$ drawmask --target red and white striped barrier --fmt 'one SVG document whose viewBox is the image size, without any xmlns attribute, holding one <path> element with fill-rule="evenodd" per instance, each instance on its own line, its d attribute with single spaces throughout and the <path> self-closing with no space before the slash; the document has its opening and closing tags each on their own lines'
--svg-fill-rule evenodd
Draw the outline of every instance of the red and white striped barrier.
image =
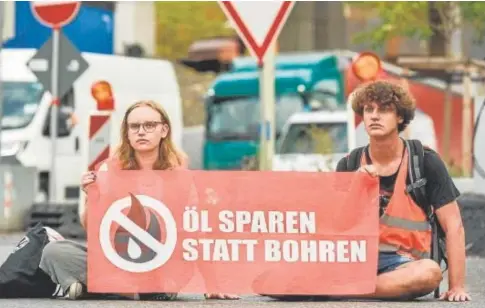
<svg viewBox="0 0 485 308">
<path fill-rule="evenodd" d="M 111 133 L 112 119 L 111 112 L 97 112 L 89 116 L 88 152 L 88 170 L 92 171 L 97 164 L 104 160 L 108 158 L 110 154 Z"/>
<path fill-rule="evenodd" d="M 102 161 L 110 157 L 111 151 L 111 142 L 113 119 L 113 114 L 109 111 L 95 111 L 90 114 L 88 119 L 87 132 L 86 130 L 85 141 L 86 146 L 84 149 L 84 171 L 91 171 Z M 78 207 L 78 214 L 81 215 L 85 210 L 85 194 L 81 192 Z"/>
<path fill-rule="evenodd" d="M 4 201 L 3 199 L 4 205 L 4 212 L 3 214 L 5 219 L 9 219 L 11 217 L 11 213 L 13 201 L 13 175 L 11 171 L 5 169 L 4 174 Z"/>
</svg>

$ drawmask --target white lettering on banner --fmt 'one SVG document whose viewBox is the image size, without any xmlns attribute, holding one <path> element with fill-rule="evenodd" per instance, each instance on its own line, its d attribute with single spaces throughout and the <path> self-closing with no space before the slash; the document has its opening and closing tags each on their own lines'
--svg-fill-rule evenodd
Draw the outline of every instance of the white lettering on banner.
<svg viewBox="0 0 485 308">
<path fill-rule="evenodd" d="M 282 261 L 291 262 L 332 262 L 345 263 L 366 262 L 366 241 L 354 241 L 340 240 L 336 241 L 320 240 L 303 240 L 299 241 L 295 240 L 286 240 L 282 241 L 274 240 L 265 240 L 265 261 L 272 262 L 278 262 Z"/>
<path fill-rule="evenodd" d="M 192 207 L 186 207 L 183 216 L 183 227 L 186 232 L 212 232 L 212 228 L 209 226 L 208 211 L 204 210 L 201 211 L 200 214 L 196 211 L 196 206 Z"/>
<path fill-rule="evenodd" d="M 256 245 L 263 245 L 264 253 L 261 257 L 268 262 L 286 262 L 290 263 L 301 262 L 306 263 L 311 262 L 350 263 L 367 262 L 367 242 L 363 240 L 314 240 L 289 238 L 295 234 L 317 234 L 316 212 L 284 211 L 237 211 L 223 210 L 218 213 L 219 222 L 217 231 L 228 234 L 247 234 L 248 238 L 242 239 L 198 238 L 185 238 L 182 243 L 183 251 L 183 257 L 185 261 L 254 262 Z M 214 232 L 210 222 L 208 210 L 197 211 L 197 207 L 186 207 L 183 216 L 183 230 L 190 233 L 198 232 L 205 233 Z M 285 234 L 289 235 L 287 239 L 269 239 L 263 240 L 249 239 L 252 234 L 262 234 Z"/>
<path fill-rule="evenodd" d="M 185 261 L 195 261 L 199 259 L 199 254 L 202 254 L 202 261 L 240 261 L 240 246 L 246 249 L 246 256 L 244 261 L 254 261 L 254 247 L 258 242 L 257 240 L 221 239 L 185 239 L 182 244 L 185 251 L 184 250 L 183 256 Z"/>
<path fill-rule="evenodd" d="M 234 212 L 226 210 L 220 212 L 219 215 L 220 224 L 219 228 L 221 232 L 231 233 L 235 232 L 240 233 L 244 232 L 261 233 L 276 233 L 299 234 L 303 234 L 307 233 L 314 234 L 316 231 L 315 212 L 303 212 L 289 211 L 285 212 L 271 211 L 266 212 L 262 211 L 248 212 L 250 211 L 238 211 Z M 249 230 L 244 229 L 249 225 Z"/>
</svg>

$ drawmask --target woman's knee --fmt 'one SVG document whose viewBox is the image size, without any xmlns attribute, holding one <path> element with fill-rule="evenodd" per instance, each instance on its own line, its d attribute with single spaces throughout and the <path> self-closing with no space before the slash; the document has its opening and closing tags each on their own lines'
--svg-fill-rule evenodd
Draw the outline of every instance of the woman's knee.
<svg viewBox="0 0 485 308">
<path fill-rule="evenodd" d="M 41 264 L 45 264 L 47 262 L 56 262 L 56 261 L 64 259 L 63 256 L 65 250 L 62 249 L 63 243 L 65 241 L 52 241 L 54 242 L 49 242 L 44 248 L 42 252 L 41 263 Z"/>
</svg>

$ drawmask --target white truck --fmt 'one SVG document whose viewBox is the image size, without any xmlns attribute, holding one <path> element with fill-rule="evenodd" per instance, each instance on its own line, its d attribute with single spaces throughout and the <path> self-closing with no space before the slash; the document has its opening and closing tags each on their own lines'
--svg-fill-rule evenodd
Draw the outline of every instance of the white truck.
<svg viewBox="0 0 485 308">
<path fill-rule="evenodd" d="M 285 125 L 276 147 L 276 152 L 273 158 L 273 171 L 332 171 L 336 168 L 338 161 L 353 149 L 368 144 L 368 137 L 362 122 L 355 126 L 355 116 L 348 103 L 346 109 L 322 110 L 296 113 L 291 116 Z M 436 149 L 436 138 L 433 120 L 421 111 L 417 109 L 415 118 L 409 126 L 407 130 L 401 133 L 402 138 L 418 139 L 429 147 Z"/>
<path fill-rule="evenodd" d="M 339 160 L 355 147 L 355 128 L 352 114 L 350 110 L 336 109 L 338 110 L 321 110 L 309 112 L 299 112 L 292 115 L 288 120 L 283 129 L 276 147 L 276 152 L 273 158 L 273 171 L 334 171 Z"/>
<path fill-rule="evenodd" d="M 153 100 L 161 103 L 168 113 L 172 123 L 172 131 L 175 144 L 181 148 L 183 129 L 182 106 L 178 83 L 172 64 L 166 60 L 127 57 L 123 56 L 81 53 L 90 66 L 73 85 L 70 92 L 62 98 L 59 114 L 57 148 L 56 154 L 51 153 L 51 139 L 49 135 L 50 113 L 52 98 L 49 92 L 45 91 L 27 65 L 28 62 L 37 51 L 33 49 L 2 49 L 0 58 L 3 102 L 3 114 L 1 124 L 1 154 L 3 163 L 15 163 L 30 167 L 35 167 L 38 171 L 38 202 L 43 202 L 48 195 L 49 183 L 49 176 L 51 168 L 51 154 L 56 156 L 56 200 L 61 203 L 78 203 L 81 175 L 85 171 L 86 149 L 88 142 L 88 117 L 96 109 L 97 104 L 91 94 L 91 88 L 94 83 L 101 80 L 108 81 L 111 85 L 115 100 L 114 122 L 110 145 L 115 146 L 119 143 L 119 129 L 123 115 L 129 105 L 139 100 Z M 72 125 L 72 114 L 78 120 L 76 125 Z"/>
</svg>

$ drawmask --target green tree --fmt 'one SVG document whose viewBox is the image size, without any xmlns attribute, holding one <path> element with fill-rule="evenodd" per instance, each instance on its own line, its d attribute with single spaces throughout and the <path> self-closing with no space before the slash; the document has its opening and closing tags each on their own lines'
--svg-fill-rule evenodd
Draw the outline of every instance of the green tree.
<svg viewBox="0 0 485 308">
<path fill-rule="evenodd" d="M 190 45 L 197 40 L 219 36 L 235 35 L 234 30 L 226 26 L 227 19 L 217 2 L 213 1 L 201 2 L 168 2 L 162 1 L 155 3 L 156 13 L 156 41 L 157 47 L 156 52 L 157 56 L 174 62 L 187 56 Z M 207 90 L 214 77 L 213 73 L 199 73 L 178 63 L 174 63 L 175 68 L 179 83 L 183 105 L 183 114 L 184 126 L 191 126 L 203 124 L 205 117 L 204 103 L 202 104 L 202 96 Z"/>
<path fill-rule="evenodd" d="M 163 1 L 156 2 L 157 26 L 157 55 L 161 57 L 174 60 L 182 58 L 186 56 L 190 45 L 196 40 L 210 37 L 231 35 L 235 33 L 231 28 L 226 27 L 227 19 L 216 1 L 200 2 L 168 2 Z"/>
<path fill-rule="evenodd" d="M 406 37 L 413 37 L 421 39 L 429 39 L 434 33 L 442 36 L 448 45 L 452 34 L 457 28 L 461 26 L 461 20 L 475 29 L 476 39 L 481 40 L 485 33 L 485 2 L 470 2 L 466 1 L 448 2 L 418 2 L 414 1 L 406 2 L 376 2 L 366 1 L 364 2 L 349 2 L 347 3 L 351 8 L 358 9 L 368 12 L 374 17 L 379 19 L 379 24 L 368 31 L 364 31 L 355 35 L 353 39 L 358 43 L 369 42 L 375 47 L 383 46 L 385 42 L 392 38 L 397 36 Z M 435 23 L 429 22 L 429 15 L 430 7 L 432 5 L 441 22 Z M 455 9 L 459 8 L 459 14 Z"/>
</svg>

